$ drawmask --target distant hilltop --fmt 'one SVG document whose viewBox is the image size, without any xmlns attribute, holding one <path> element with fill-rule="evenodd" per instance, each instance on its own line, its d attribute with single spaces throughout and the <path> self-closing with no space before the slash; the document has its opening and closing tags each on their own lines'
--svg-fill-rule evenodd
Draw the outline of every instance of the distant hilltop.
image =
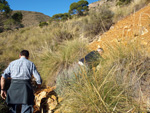
<svg viewBox="0 0 150 113">
<path fill-rule="evenodd" d="M 40 24 L 38 23 L 45 21 L 47 21 L 51 18 L 49 16 L 39 12 L 28 11 L 18 10 L 14 10 L 13 13 L 17 12 L 21 12 L 23 15 L 22 24 L 25 26 L 23 27 L 35 26 Z"/>
</svg>

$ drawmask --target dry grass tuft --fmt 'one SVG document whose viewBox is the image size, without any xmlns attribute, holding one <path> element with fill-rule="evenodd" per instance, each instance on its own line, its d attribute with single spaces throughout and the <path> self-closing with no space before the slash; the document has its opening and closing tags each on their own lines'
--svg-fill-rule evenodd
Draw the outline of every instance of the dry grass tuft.
<svg viewBox="0 0 150 113">
<path fill-rule="evenodd" d="M 62 78 L 57 78 L 59 79 L 58 84 L 58 93 L 59 93 L 65 98 L 63 102 L 61 104 L 61 108 L 62 112 L 72 112 L 70 113 L 79 112 L 85 113 L 96 112 L 130 112 L 135 111 L 137 112 L 146 111 L 147 109 L 144 104 L 139 104 L 140 102 L 142 103 L 146 100 L 142 100 L 137 102 L 143 95 L 141 94 L 147 95 L 146 91 L 141 90 L 141 87 L 145 88 L 143 87 L 145 86 L 140 83 L 144 82 L 144 78 L 150 75 L 149 67 L 149 63 L 145 63 L 150 61 L 150 57 L 149 56 L 145 56 L 145 50 L 143 47 L 141 50 L 141 46 L 134 42 L 127 46 L 122 45 L 118 45 L 117 44 L 115 48 L 109 48 L 111 52 L 105 54 L 105 60 L 101 62 L 100 63 L 101 67 L 96 70 L 91 71 L 84 68 L 80 68 L 77 66 L 72 67 L 71 69 L 67 70 L 63 73 L 62 74 Z M 140 94 L 139 91 L 144 91 Z M 63 86 L 59 85 L 60 82 Z M 146 84 L 145 87 L 147 87 Z"/>
</svg>

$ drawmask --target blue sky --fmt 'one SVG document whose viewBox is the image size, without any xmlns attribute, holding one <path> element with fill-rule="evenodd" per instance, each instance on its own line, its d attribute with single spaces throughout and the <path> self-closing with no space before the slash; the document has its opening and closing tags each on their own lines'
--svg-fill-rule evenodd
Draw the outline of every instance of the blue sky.
<svg viewBox="0 0 150 113">
<path fill-rule="evenodd" d="M 53 16 L 55 14 L 61 13 L 65 13 L 69 11 L 69 9 L 70 5 L 74 2 L 78 2 L 80 0 L 6 0 L 9 4 L 11 9 L 14 10 L 18 10 L 33 11 L 40 12 L 44 14 L 49 16 Z M 100 0 L 86 0 L 90 3 L 88 4 L 95 2 Z"/>
</svg>

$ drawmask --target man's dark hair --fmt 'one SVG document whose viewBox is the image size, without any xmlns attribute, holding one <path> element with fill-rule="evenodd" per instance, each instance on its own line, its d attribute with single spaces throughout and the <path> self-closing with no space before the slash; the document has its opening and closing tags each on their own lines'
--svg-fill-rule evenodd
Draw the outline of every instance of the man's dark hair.
<svg viewBox="0 0 150 113">
<path fill-rule="evenodd" d="M 29 51 L 27 50 L 22 50 L 20 53 L 21 56 L 24 56 L 28 58 L 29 56 Z"/>
</svg>

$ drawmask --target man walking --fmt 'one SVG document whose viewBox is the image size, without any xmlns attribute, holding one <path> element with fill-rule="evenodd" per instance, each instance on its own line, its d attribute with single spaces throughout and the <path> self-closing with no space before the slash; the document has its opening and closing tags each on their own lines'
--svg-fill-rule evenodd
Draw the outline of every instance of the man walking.
<svg viewBox="0 0 150 113">
<path fill-rule="evenodd" d="M 5 98 L 8 105 L 9 107 L 10 105 L 10 113 L 16 113 L 17 108 L 20 104 L 22 106 L 21 113 L 33 113 L 34 97 L 33 90 L 31 84 L 31 80 L 32 74 L 36 80 L 36 82 L 39 88 L 40 88 L 42 81 L 41 77 L 37 70 L 35 66 L 32 62 L 28 60 L 29 56 L 29 52 L 27 50 L 23 50 L 22 52 L 21 50 L 19 57 L 21 58 L 17 60 L 11 62 L 8 67 L 7 67 L 2 75 L 1 80 L 1 96 L 4 100 Z M 5 85 L 5 81 L 9 76 L 11 79 L 11 84 L 6 94 Z"/>
</svg>

